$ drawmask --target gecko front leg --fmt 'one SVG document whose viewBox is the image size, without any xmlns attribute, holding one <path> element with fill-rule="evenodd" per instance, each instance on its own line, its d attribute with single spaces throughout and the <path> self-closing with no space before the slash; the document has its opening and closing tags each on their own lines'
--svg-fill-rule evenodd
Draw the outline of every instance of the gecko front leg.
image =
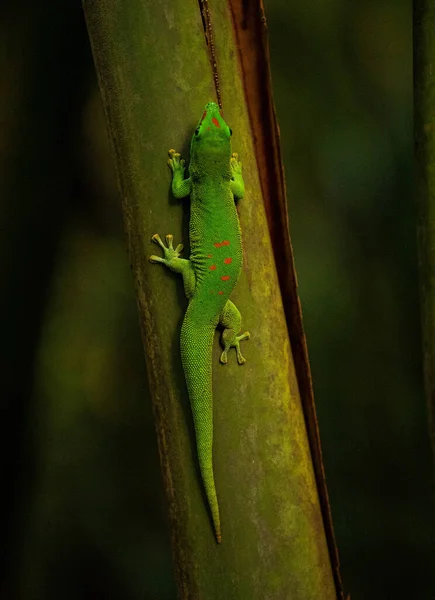
<svg viewBox="0 0 435 600">
<path fill-rule="evenodd" d="M 242 163 L 238 159 L 238 153 L 233 153 L 230 160 L 231 173 L 232 175 L 230 183 L 230 187 L 232 194 L 233 192 L 234 199 L 238 200 L 244 198 L 244 182 L 242 174 Z"/>
<path fill-rule="evenodd" d="M 164 258 L 154 255 L 149 257 L 150 262 L 163 264 L 173 271 L 182 275 L 183 279 L 185 294 L 189 299 L 192 295 L 195 288 L 195 273 L 190 261 L 179 257 L 183 249 L 183 245 L 179 244 L 174 250 L 173 245 L 173 237 L 170 233 L 166 237 L 167 246 L 165 246 L 158 233 L 152 236 L 152 241 L 161 247 Z"/>
<path fill-rule="evenodd" d="M 171 169 L 173 173 L 172 190 L 174 197 L 180 199 L 190 195 L 191 191 L 191 181 L 190 176 L 188 179 L 184 179 L 185 167 L 185 161 L 181 157 L 174 149 L 170 149 L 168 153 L 169 154 L 168 165 Z"/>
</svg>

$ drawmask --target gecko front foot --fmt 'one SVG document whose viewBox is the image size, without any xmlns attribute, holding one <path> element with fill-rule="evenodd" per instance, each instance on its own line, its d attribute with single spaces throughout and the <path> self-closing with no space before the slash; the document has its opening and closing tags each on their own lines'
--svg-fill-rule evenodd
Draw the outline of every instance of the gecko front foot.
<svg viewBox="0 0 435 600">
<path fill-rule="evenodd" d="M 173 149 L 170 149 L 168 152 L 170 158 L 168 160 L 168 164 L 172 171 L 175 173 L 177 171 L 181 171 L 184 175 L 185 167 L 185 160 L 181 158 L 181 155 Z"/>
<path fill-rule="evenodd" d="M 184 180 L 185 166 L 185 161 L 181 158 L 180 154 L 173 149 L 170 149 L 168 153 L 169 155 L 168 164 L 173 173 L 172 190 L 174 197 L 180 199 L 188 196 L 191 192 L 192 183 L 190 178 Z"/>
<path fill-rule="evenodd" d="M 164 258 L 159 257 L 155 255 L 149 257 L 150 262 L 157 263 L 162 263 L 171 268 L 180 256 L 183 249 L 183 245 L 179 244 L 174 250 L 173 245 L 173 235 L 169 234 L 166 237 L 167 246 L 165 246 L 158 233 L 152 236 L 152 241 L 159 245 L 163 251 Z"/>
<path fill-rule="evenodd" d="M 244 194 L 244 183 L 242 173 L 242 163 L 238 159 L 238 153 L 233 153 L 230 160 L 231 174 L 231 178 L 230 187 L 235 199 L 243 198 Z"/>
<path fill-rule="evenodd" d="M 241 175 L 242 171 L 242 164 L 238 159 L 238 154 L 233 152 L 230 160 L 230 164 L 233 177 L 235 176 L 233 175 Z"/>
</svg>

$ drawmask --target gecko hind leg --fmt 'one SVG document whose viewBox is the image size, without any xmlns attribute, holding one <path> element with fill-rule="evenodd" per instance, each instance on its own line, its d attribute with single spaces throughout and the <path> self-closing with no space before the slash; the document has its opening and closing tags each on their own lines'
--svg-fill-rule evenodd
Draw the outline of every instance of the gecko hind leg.
<svg viewBox="0 0 435 600">
<path fill-rule="evenodd" d="M 224 328 L 221 337 L 221 343 L 224 349 L 219 360 L 222 364 L 226 364 L 228 352 L 233 346 L 236 350 L 237 356 L 237 360 L 240 365 L 244 364 L 246 360 L 241 353 L 240 348 L 240 341 L 249 339 L 250 335 L 249 332 L 245 332 L 239 335 L 237 335 L 241 327 L 241 315 L 234 303 L 228 300 L 223 309 L 219 319 L 219 324 Z"/>
</svg>

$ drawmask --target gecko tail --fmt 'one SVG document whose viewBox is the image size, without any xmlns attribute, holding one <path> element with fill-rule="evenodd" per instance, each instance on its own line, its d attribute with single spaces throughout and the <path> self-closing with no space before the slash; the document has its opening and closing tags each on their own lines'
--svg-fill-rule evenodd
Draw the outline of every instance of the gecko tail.
<svg viewBox="0 0 435 600">
<path fill-rule="evenodd" d="M 197 452 L 201 476 L 212 519 L 217 543 L 221 543 L 221 530 L 219 509 L 214 478 L 212 449 L 213 445 L 213 407 L 212 384 L 212 348 L 215 326 L 209 321 L 204 325 L 197 325 L 205 319 L 192 301 L 187 309 L 181 330 L 180 342 L 182 362 L 193 416 L 196 440 Z"/>
<path fill-rule="evenodd" d="M 201 474 L 208 503 L 214 528 L 216 540 L 217 543 L 221 543 L 222 540 L 221 535 L 220 516 L 214 478 L 212 464 L 212 460 L 207 458 L 199 459 Z M 199 455 L 199 448 L 198 453 Z"/>
</svg>

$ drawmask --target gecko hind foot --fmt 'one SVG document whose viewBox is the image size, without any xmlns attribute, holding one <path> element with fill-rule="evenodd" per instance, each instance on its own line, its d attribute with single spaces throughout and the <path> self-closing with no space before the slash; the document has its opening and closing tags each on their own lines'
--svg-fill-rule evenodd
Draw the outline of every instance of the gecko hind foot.
<svg viewBox="0 0 435 600">
<path fill-rule="evenodd" d="M 173 243 L 173 235 L 169 234 L 166 237 L 167 247 L 163 242 L 159 235 L 160 234 L 154 234 L 151 239 L 155 243 L 160 246 L 163 251 L 164 258 L 159 257 L 155 255 L 151 255 L 149 258 L 150 262 L 157 263 L 162 263 L 170 267 L 170 263 L 175 259 L 178 259 L 180 255 L 183 250 L 183 245 L 179 244 L 174 250 Z"/>
<path fill-rule="evenodd" d="M 251 337 L 249 332 L 244 332 L 243 334 L 236 336 L 234 334 L 234 330 L 230 330 L 226 329 L 222 334 L 222 341 L 224 348 L 219 361 L 223 364 L 227 363 L 228 352 L 232 346 L 236 349 L 237 359 L 239 365 L 245 364 L 246 360 L 241 353 L 240 348 L 240 341 L 247 340 Z"/>
</svg>

